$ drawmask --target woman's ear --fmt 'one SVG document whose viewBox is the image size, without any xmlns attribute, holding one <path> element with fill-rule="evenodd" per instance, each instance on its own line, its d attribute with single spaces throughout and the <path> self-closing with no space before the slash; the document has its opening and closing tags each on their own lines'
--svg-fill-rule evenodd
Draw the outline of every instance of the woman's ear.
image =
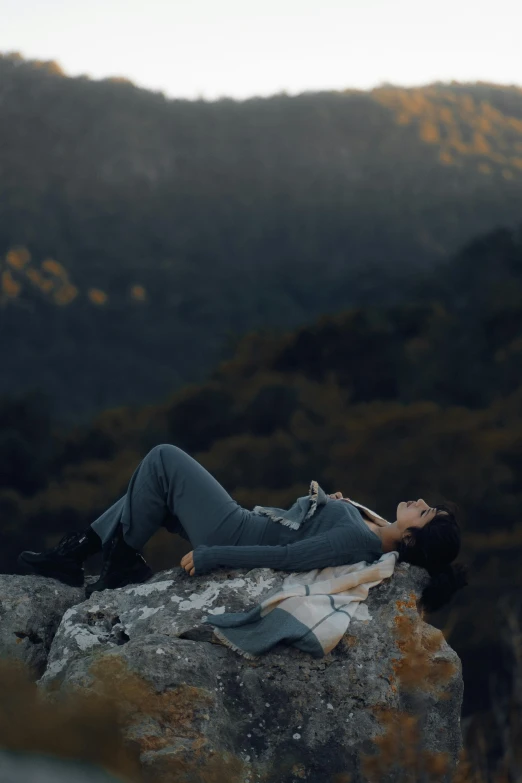
<svg viewBox="0 0 522 783">
<path fill-rule="evenodd" d="M 405 546 L 409 547 L 410 546 L 414 546 L 415 542 L 415 538 L 413 534 L 409 528 L 403 532 L 401 539 L 401 541 Z"/>
</svg>

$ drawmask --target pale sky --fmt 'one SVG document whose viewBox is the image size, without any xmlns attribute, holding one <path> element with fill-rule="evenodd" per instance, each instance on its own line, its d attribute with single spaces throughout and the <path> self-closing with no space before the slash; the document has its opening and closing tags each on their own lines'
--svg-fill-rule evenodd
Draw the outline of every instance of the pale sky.
<svg viewBox="0 0 522 783">
<path fill-rule="evenodd" d="M 386 82 L 403 86 L 423 85 L 436 81 L 485 82 L 522 86 L 522 0 L 347 0 L 171 0 L 0 0 L 0 53 L 18 52 L 27 59 L 56 60 L 68 76 L 87 74 L 94 80 L 116 75 L 126 77 L 140 87 L 161 91 L 169 98 L 204 98 L 211 101 L 224 96 L 241 99 L 284 92 L 291 95 L 318 90 L 370 89 Z"/>
</svg>

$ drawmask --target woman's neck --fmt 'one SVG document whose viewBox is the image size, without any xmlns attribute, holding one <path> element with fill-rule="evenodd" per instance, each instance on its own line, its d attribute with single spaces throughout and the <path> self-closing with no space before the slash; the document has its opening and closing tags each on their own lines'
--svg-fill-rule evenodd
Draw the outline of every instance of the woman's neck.
<svg viewBox="0 0 522 783">
<path fill-rule="evenodd" d="M 380 527 L 374 531 L 380 537 L 384 554 L 385 553 L 397 550 L 397 543 L 402 539 L 402 534 L 397 525 L 397 521 L 386 526 Z"/>
</svg>

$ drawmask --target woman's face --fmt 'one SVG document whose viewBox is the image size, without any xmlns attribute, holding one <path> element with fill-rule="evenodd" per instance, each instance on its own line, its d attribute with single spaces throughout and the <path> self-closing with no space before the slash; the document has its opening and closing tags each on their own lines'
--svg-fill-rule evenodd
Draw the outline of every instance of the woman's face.
<svg viewBox="0 0 522 783">
<path fill-rule="evenodd" d="M 434 518 L 438 512 L 438 510 L 429 506 L 422 498 L 417 500 L 402 501 L 398 504 L 396 514 L 397 527 L 403 531 L 410 527 L 422 527 Z"/>
</svg>

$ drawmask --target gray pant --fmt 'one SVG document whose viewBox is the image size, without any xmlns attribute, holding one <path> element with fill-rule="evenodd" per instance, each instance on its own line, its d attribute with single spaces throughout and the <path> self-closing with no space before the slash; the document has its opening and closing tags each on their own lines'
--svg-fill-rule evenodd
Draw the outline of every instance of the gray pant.
<svg viewBox="0 0 522 783">
<path fill-rule="evenodd" d="M 113 536 L 118 523 L 122 522 L 124 541 L 139 551 L 154 533 L 162 526 L 185 537 L 195 547 L 201 544 L 212 545 L 258 545 L 267 524 L 267 518 L 241 507 L 203 466 L 181 449 L 171 444 L 162 444 L 153 448 L 138 465 L 130 480 L 127 493 L 103 513 L 91 526 L 105 543 Z"/>
</svg>

